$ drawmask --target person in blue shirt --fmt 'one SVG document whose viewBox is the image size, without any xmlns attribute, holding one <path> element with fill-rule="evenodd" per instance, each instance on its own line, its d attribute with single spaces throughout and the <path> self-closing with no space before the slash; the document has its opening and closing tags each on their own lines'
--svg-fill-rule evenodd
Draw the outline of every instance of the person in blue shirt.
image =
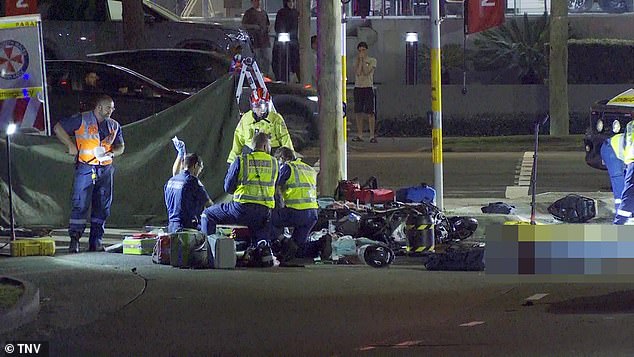
<svg viewBox="0 0 634 357">
<path fill-rule="evenodd" d="M 80 253 L 79 241 L 85 230 L 89 208 L 91 213 L 91 224 L 89 240 L 89 251 L 103 251 L 102 241 L 106 220 L 109 216 L 112 200 L 114 168 L 113 163 L 113 158 L 124 153 L 124 144 L 122 131 L 119 123 L 110 117 L 115 109 L 113 99 L 105 94 L 96 99 L 94 109 L 59 121 L 54 127 L 54 131 L 57 137 L 68 149 L 68 153 L 76 158 L 74 180 L 71 198 L 71 213 L 69 221 L 69 253 Z"/>
<path fill-rule="evenodd" d="M 165 185 L 164 189 L 165 203 L 167 208 L 168 218 L 168 233 L 173 233 L 183 228 L 199 229 L 200 216 L 204 208 L 211 205 L 213 203 L 203 185 L 198 178 L 202 171 L 204 166 L 202 159 L 196 153 L 185 154 L 183 143 L 183 149 L 179 151 L 178 155 L 173 166 L 173 175 Z"/>
</svg>

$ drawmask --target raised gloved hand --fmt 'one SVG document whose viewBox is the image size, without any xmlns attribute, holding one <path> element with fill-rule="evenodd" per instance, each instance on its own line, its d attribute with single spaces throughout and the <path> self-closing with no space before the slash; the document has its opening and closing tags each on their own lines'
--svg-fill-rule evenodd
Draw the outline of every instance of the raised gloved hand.
<svg viewBox="0 0 634 357">
<path fill-rule="evenodd" d="M 184 141 L 180 140 L 175 136 L 172 140 L 176 150 L 177 150 L 179 158 L 180 157 L 184 157 L 186 154 L 186 149 Z"/>
</svg>

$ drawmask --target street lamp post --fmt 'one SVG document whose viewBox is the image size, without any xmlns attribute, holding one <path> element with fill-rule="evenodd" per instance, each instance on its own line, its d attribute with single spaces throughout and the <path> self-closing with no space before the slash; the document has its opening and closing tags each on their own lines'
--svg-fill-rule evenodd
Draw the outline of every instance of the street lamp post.
<svg viewBox="0 0 634 357">
<path fill-rule="evenodd" d="M 278 42 L 280 42 L 282 46 L 281 56 L 284 61 L 280 61 L 280 63 L 283 63 L 281 70 L 282 78 L 277 79 L 285 82 L 289 82 L 289 63 L 290 41 L 290 33 L 278 33 Z"/>
<path fill-rule="evenodd" d="M 7 156 L 7 162 L 8 184 L 9 199 L 10 227 L 10 240 L 14 241 L 16 237 L 15 234 L 15 227 L 13 207 L 12 190 L 11 167 L 11 146 L 10 142 L 11 137 L 16 131 L 16 124 L 11 123 L 7 126 L 6 133 L 6 140 L 7 148 L 6 146 Z"/>
<path fill-rule="evenodd" d="M 417 67 L 418 45 L 418 33 L 412 32 L 408 32 L 405 39 L 406 43 L 406 85 L 417 85 Z"/>
</svg>

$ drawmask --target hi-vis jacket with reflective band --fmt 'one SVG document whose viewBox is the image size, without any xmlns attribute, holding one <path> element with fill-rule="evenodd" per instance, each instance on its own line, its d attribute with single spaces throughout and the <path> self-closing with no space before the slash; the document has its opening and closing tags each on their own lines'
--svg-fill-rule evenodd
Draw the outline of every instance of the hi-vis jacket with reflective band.
<svg viewBox="0 0 634 357">
<path fill-rule="evenodd" d="M 613 150 L 617 158 L 621 160 L 624 160 L 625 150 L 625 134 L 619 133 L 621 134 L 616 134 L 610 138 L 610 143 Z"/>
<path fill-rule="evenodd" d="M 283 190 L 282 195 L 284 202 L 287 207 L 299 210 L 312 209 L 318 209 L 316 187 L 316 179 L 317 173 L 313 168 L 297 159 L 296 161 L 287 162 L 287 164 L 290 168 L 290 177 L 282 188 Z"/>
<path fill-rule="evenodd" d="M 634 120 L 628 123 L 626 127 L 625 136 L 625 145 L 624 156 L 623 160 L 625 164 L 629 164 L 634 162 Z"/>
<path fill-rule="evenodd" d="M 97 119 L 92 112 L 84 112 L 81 114 L 82 124 L 74 133 L 77 146 L 79 152 L 78 161 L 92 165 L 107 165 L 112 164 L 112 160 L 99 162 L 94 155 L 94 149 L 99 146 L 103 146 L 106 152 L 110 151 L 120 126 L 118 122 L 110 118 L 106 119 L 107 127 L 108 125 L 109 134 L 105 139 L 100 141 L 99 131 Z"/>
<path fill-rule="evenodd" d="M 267 153 L 258 151 L 248 154 L 243 154 L 240 159 L 240 166 L 238 174 L 238 182 L 237 187 L 233 195 L 233 201 L 241 203 L 253 203 L 263 205 L 270 208 L 274 208 L 275 204 L 275 186 L 278 176 L 278 163 L 276 159 Z"/>
<path fill-rule="evenodd" d="M 243 147 L 247 146 L 251 148 L 253 138 L 257 133 L 262 132 L 268 134 L 271 139 L 271 147 L 275 148 L 284 146 L 294 150 L 293 144 L 284 120 L 280 114 L 270 111 L 265 120 L 255 121 L 252 109 L 243 114 L 235 130 L 232 148 L 227 159 L 227 163 L 232 163 L 236 157 L 240 156 L 243 151 Z"/>
</svg>

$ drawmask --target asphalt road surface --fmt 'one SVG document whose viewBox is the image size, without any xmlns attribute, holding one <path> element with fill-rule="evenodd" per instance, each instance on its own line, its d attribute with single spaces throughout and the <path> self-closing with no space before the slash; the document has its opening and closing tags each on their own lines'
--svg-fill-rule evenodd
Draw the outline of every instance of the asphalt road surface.
<svg viewBox="0 0 634 357">
<path fill-rule="evenodd" d="M 520 152 L 496 153 L 484 152 L 482 153 L 444 153 L 443 158 L 444 189 L 446 197 L 504 197 L 506 186 L 512 186 L 516 184 L 517 175 L 524 153 Z M 380 185 L 391 188 L 407 187 L 423 182 L 434 185 L 434 170 L 430 152 L 350 152 L 348 159 L 348 178 L 358 177 L 361 182 L 371 176 L 377 176 Z M 583 192 L 610 191 L 610 185 L 607 172 L 591 168 L 585 164 L 583 152 L 539 152 L 537 166 L 538 170 L 537 193 L 550 192 Z M 315 162 L 315 158 L 307 157 L 307 162 Z"/>
<path fill-rule="evenodd" d="M 103 253 L 84 253 L 77 255 L 59 255 L 55 257 L 0 258 L 0 269 L 4 273 L 31 281 L 40 287 L 42 306 L 38 320 L 0 337 L 0 341 L 48 341 L 52 356 L 579 356 L 624 356 L 634 354 L 631 326 L 634 322 L 634 291 L 631 284 L 547 284 L 494 282 L 481 272 L 428 272 L 419 266 L 395 266 L 385 269 L 356 266 L 316 265 L 304 268 L 241 269 L 230 271 L 195 271 L 152 265 L 148 257 Z M 536 297 L 533 304 L 526 304 L 526 298 Z"/>
</svg>

